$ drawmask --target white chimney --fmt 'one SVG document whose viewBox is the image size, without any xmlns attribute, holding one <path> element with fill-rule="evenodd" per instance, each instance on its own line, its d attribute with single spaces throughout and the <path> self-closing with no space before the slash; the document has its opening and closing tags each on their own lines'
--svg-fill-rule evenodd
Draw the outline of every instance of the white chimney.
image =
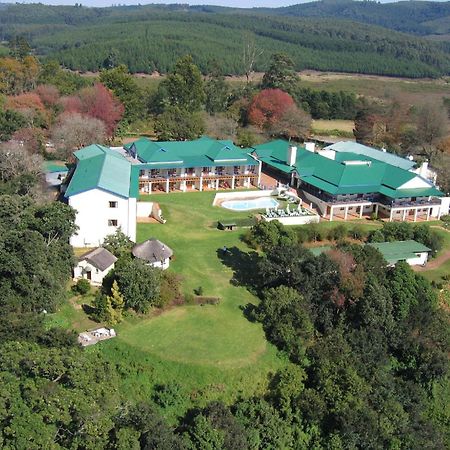
<svg viewBox="0 0 450 450">
<path fill-rule="evenodd" d="M 313 142 L 305 142 L 304 146 L 307 151 L 314 152 L 315 150 L 315 143 Z"/>
<path fill-rule="evenodd" d="M 427 177 L 428 167 L 428 161 L 423 161 L 420 167 L 419 173 L 421 176 L 426 178 Z"/>
<path fill-rule="evenodd" d="M 297 147 L 295 146 L 289 146 L 288 149 L 287 160 L 287 164 L 290 166 L 294 166 L 296 161 L 297 151 Z"/>
</svg>

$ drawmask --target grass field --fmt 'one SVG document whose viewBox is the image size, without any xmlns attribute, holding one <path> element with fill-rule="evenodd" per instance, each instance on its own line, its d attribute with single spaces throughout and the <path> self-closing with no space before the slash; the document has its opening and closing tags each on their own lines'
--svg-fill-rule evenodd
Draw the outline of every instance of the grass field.
<svg viewBox="0 0 450 450">
<path fill-rule="evenodd" d="M 122 376 L 122 389 L 128 397 L 137 400 L 150 398 L 156 385 L 176 383 L 189 401 L 181 405 L 176 403 L 163 412 L 170 422 L 191 407 L 203 405 L 212 400 L 231 402 L 240 397 L 264 394 L 270 375 L 290 363 L 266 340 L 261 325 L 247 321 L 241 309 L 249 303 L 256 304 L 257 300 L 247 289 L 232 282 L 234 258 L 239 258 L 239 252 L 249 253 L 250 249 L 242 241 L 243 230 L 221 231 L 217 229 L 217 221 L 249 217 L 248 213 L 238 213 L 212 206 L 215 192 L 199 193 L 178 193 L 147 196 L 140 200 L 158 202 L 168 223 L 162 224 L 138 223 L 137 238 L 138 242 L 155 236 L 174 250 L 174 258 L 169 269 L 181 275 L 184 293 L 191 293 L 201 285 L 206 296 L 218 296 L 222 301 L 217 305 L 188 305 L 178 306 L 160 313 L 141 317 L 132 315 L 115 327 L 119 337 L 85 349 L 90 352 L 100 353 L 117 366 Z M 81 303 L 89 303 L 92 297 L 86 299 L 76 297 L 65 303 L 59 312 L 48 316 L 48 325 L 72 327 L 79 331 L 99 326 L 87 318 L 81 307 Z M 241 268 L 251 276 L 254 266 L 247 260 L 241 260 Z M 226 266 L 222 261 L 221 249 L 225 246 L 232 251 Z M 382 226 L 378 222 L 357 221 L 370 230 Z M 319 226 L 327 230 L 343 222 L 322 222 Z M 441 268 L 432 273 L 422 272 L 430 279 L 437 275 Z M 450 249 L 450 233 L 446 233 L 446 247 Z M 352 228 L 355 222 L 345 224 Z"/>
<path fill-rule="evenodd" d="M 235 213 L 212 205 L 215 193 L 180 193 L 147 197 L 142 200 L 158 201 L 167 220 L 166 224 L 138 224 L 138 242 L 154 236 L 173 248 L 174 256 L 170 269 L 183 275 L 183 292 L 192 293 L 194 288 L 203 287 L 204 295 L 221 297 L 219 305 L 189 305 L 176 307 L 159 315 L 146 317 L 131 317 L 115 327 L 118 333 L 118 338 L 88 349 L 93 352 L 100 352 L 113 362 L 120 365 L 124 371 L 123 390 L 136 399 L 149 397 L 153 386 L 170 382 L 177 382 L 193 402 L 185 408 L 217 399 L 229 402 L 239 397 L 265 393 L 269 374 L 288 364 L 266 340 L 261 325 L 249 322 L 243 315 L 242 307 L 249 303 L 256 303 L 257 299 L 243 287 L 235 286 L 230 282 L 233 274 L 232 269 L 222 264 L 219 254 L 224 245 L 231 249 L 249 250 L 241 240 L 242 230 L 232 231 L 221 231 L 216 228 L 217 220 L 247 217 L 248 213 Z M 63 325 L 72 322 L 82 328 L 88 323 L 79 316 L 84 313 L 75 310 L 71 305 L 65 305 L 62 311 L 53 319 L 62 321 Z M 167 412 L 169 416 L 175 412 L 169 408 Z"/>
<path fill-rule="evenodd" d="M 353 131 L 354 125 L 354 121 L 350 120 L 331 120 L 318 119 L 312 120 L 311 129 L 312 133 L 318 135 L 336 136 L 346 138 L 354 138 Z"/>
</svg>

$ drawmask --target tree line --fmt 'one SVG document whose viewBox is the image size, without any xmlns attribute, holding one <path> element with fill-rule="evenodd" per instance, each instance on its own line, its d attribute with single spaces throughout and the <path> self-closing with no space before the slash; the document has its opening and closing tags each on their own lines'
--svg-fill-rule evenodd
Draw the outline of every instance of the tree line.
<svg viewBox="0 0 450 450">
<path fill-rule="evenodd" d="M 203 73 L 207 73 L 210 55 L 214 54 L 220 62 L 223 74 L 243 74 L 241 59 L 243 45 L 249 37 L 256 40 L 263 52 L 255 67 L 259 71 L 267 70 L 271 53 L 283 51 L 289 53 L 294 61 L 296 70 L 309 69 L 416 77 L 436 77 L 447 74 L 450 59 L 447 46 L 381 28 L 342 20 L 313 18 L 301 19 L 266 14 L 230 12 L 198 12 L 194 10 L 182 11 L 158 7 L 112 8 L 49 7 L 42 5 L 32 15 L 28 5 L 12 5 L 4 11 L 0 25 L 0 33 L 7 41 L 18 35 L 28 38 L 39 55 L 55 58 L 66 67 L 74 70 L 97 71 L 104 67 L 111 53 L 116 55 L 118 63 L 127 65 L 131 72 L 151 72 L 156 70 L 165 73 L 173 69 L 175 60 L 187 53 L 191 54 Z M 216 36 L 222 36 L 218 42 Z"/>
</svg>

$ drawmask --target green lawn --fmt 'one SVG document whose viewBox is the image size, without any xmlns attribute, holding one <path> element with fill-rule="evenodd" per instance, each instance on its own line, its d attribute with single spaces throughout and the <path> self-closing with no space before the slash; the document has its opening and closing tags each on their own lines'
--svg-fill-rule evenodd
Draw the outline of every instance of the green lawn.
<svg viewBox="0 0 450 450">
<path fill-rule="evenodd" d="M 132 318 L 117 326 L 118 338 L 101 344 L 98 349 L 113 360 L 128 361 L 131 366 L 144 360 L 150 378 L 143 377 L 142 372 L 127 376 L 125 381 L 129 394 L 140 398 L 151 385 L 175 381 L 182 385 L 190 397 L 201 403 L 217 398 L 230 402 L 241 394 L 246 396 L 265 392 L 269 375 L 287 363 L 279 357 L 275 348 L 266 341 L 261 325 L 249 322 L 244 316 L 241 307 L 249 303 L 256 303 L 257 299 L 244 288 L 231 284 L 232 270 L 221 262 L 219 254 L 224 245 L 230 248 L 236 247 L 246 251 L 246 245 L 241 242 L 242 230 L 222 231 L 216 228 L 217 220 L 248 217 L 248 213 L 237 213 L 211 206 L 215 193 L 178 193 L 145 197 L 140 200 L 156 201 L 160 204 L 167 224 L 138 224 L 137 237 L 138 243 L 154 236 L 173 248 L 174 256 L 170 269 L 182 275 L 183 292 L 192 293 L 194 288 L 202 286 L 205 295 L 221 297 L 219 305 L 188 305 L 174 308 L 159 315 L 147 318 Z"/>
<path fill-rule="evenodd" d="M 99 352 L 117 366 L 122 376 L 122 389 L 132 399 L 149 399 L 156 384 L 178 383 L 191 403 L 168 408 L 165 412 L 169 420 L 191 407 L 202 405 L 216 398 L 229 403 L 240 396 L 248 396 L 265 393 L 270 374 L 289 364 L 266 339 L 260 324 L 249 322 L 244 316 L 242 307 L 249 303 L 255 304 L 258 300 L 247 289 L 232 283 L 233 271 L 221 261 L 221 249 L 225 246 L 233 251 L 228 258 L 230 263 L 240 250 L 248 252 L 248 247 L 241 241 L 244 230 L 222 231 L 217 229 L 217 220 L 229 221 L 249 217 L 249 213 L 239 213 L 212 206 L 215 192 L 195 192 L 154 195 L 140 198 L 145 201 L 155 201 L 159 203 L 167 220 L 166 224 L 138 224 L 137 242 L 154 237 L 164 242 L 174 250 L 174 258 L 169 269 L 181 275 L 183 293 L 189 293 L 201 286 L 206 296 L 218 296 L 222 301 L 217 305 L 187 305 L 175 307 L 164 312 L 143 317 L 132 316 L 116 326 L 118 337 L 87 349 L 91 352 Z M 48 319 L 52 324 L 81 330 L 95 326 L 78 306 L 90 299 L 73 299 Z M 378 222 L 358 221 L 344 224 L 349 227 L 358 222 L 371 230 L 382 225 Z M 342 222 L 323 222 L 319 225 L 326 229 L 342 224 Z M 243 267 L 252 275 L 253 266 L 246 262 Z"/>
</svg>

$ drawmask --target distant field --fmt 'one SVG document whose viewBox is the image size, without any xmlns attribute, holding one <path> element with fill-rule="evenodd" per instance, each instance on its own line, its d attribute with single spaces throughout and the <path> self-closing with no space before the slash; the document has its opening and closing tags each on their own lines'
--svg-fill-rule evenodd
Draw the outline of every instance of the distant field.
<svg viewBox="0 0 450 450">
<path fill-rule="evenodd" d="M 358 95 L 381 98 L 396 98 L 412 104 L 418 104 L 430 100 L 440 100 L 445 97 L 450 98 L 450 78 L 430 79 L 411 79 L 369 75 L 311 71 L 299 72 L 301 86 L 319 90 L 323 89 L 331 92 L 346 91 L 353 92 Z M 153 91 L 165 76 L 153 76 L 138 74 L 135 77 L 139 86 Z M 233 87 L 245 84 L 245 77 L 234 76 L 225 78 Z M 251 80 L 255 84 L 261 81 L 263 73 L 253 73 Z"/>
<path fill-rule="evenodd" d="M 350 138 L 353 138 L 354 121 L 348 120 L 325 120 L 319 119 L 317 120 L 313 120 L 311 125 L 313 133 L 319 135 L 325 135 L 332 136 L 332 135 Z"/>
</svg>

